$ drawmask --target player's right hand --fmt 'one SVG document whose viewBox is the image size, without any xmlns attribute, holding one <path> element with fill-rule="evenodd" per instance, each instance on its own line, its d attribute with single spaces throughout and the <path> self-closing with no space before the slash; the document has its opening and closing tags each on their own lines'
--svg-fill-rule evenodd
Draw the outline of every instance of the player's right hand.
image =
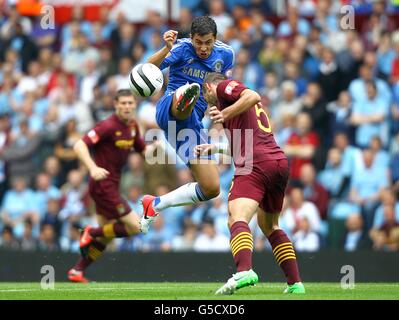
<svg viewBox="0 0 399 320">
<path fill-rule="evenodd" d="M 215 144 L 203 144 L 199 145 L 196 145 L 194 148 L 194 153 L 197 157 L 202 156 L 211 155 L 217 152 L 217 148 Z"/>
<path fill-rule="evenodd" d="M 109 174 L 109 172 L 107 170 L 100 167 L 96 167 L 91 170 L 90 169 L 90 174 L 92 178 L 96 181 L 104 180 Z"/>
<path fill-rule="evenodd" d="M 163 38 L 165 42 L 166 46 L 169 50 L 171 50 L 175 41 L 177 40 L 177 37 L 178 31 L 173 30 L 169 30 L 164 33 Z"/>
</svg>

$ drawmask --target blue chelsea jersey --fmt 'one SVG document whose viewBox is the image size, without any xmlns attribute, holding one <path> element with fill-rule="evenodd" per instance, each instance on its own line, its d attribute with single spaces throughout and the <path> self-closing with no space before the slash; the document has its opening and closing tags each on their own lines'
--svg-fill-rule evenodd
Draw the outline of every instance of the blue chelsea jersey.
<svg viewBox="0 0 399 320">
<path fill-rule="evenodd" d="M 218 40 L 217 40 L 209 57 L 205 59 L 198 57 L 189 37 L 182 39 L 178 39 L 169 54 L 160 65 L 161 70 L 170 67 L 168 84 L 165 95 L 169 94 L 187 83 L 191 83 L 195 82 L 201 85 L 201 94 L 194 109 L 201 121 L 203 117 L 207 106 L 202 94 L 202 86 L 204 78 L 208 72 L 219 72 L 225 74 L 232 69 L 234 62 L 234 51 L 231 47 Z"/>
</svg>

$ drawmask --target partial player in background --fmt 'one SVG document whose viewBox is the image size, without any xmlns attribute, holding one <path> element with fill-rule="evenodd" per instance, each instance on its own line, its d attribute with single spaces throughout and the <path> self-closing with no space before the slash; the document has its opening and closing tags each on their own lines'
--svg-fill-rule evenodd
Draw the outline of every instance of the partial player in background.
<svg viewBox="0 0 399 320">
<path fill-rule="evenodd" d="M 200 93 L 203 80 L 207 73 L 212 72 L 229 73 L 233 66 L 234 58 L 234 53 L 231 47 L 216 39 L 217 31 L 216 23 L 210 17 L 203 16 L 194 18 L 191 27 L 191 37 L 177 40 L 177 31 L 171 30 L 164 33 L 163 37 L 166 45 L 147 60 L 161 69 L 169 68 L 169 82 L 165 94 L 157 103 L 156 114 L 157 123 L 164 132 L 170 144 L 175 147 L 176 152 L 189 167 L 194 177 L 197 182 L 184 185 L 173 191 L 160 197 L 144 196 L 142 201 L 144 212 L 141 223 L 144 231 L 156 217 L 159 212 L 169 207 L 186 205 L 208 200 L 218 196 L 220 191 L 218 170 L 215 161 L 209 156 L 205 156 L 200 162 L 193 152 L 195 145 L 207 143 L 207 135 L 202 132 L 203 126 L 202 121 L 207 105 L 203 97 Z M 168 132 L 174 124 L 176 128 L 176 136 L 184 129 L 189 129 L 194 136 L 196 141 L 173 141 L 173 137 L 168 137 Z"/>
<path fill-rule="evenodd" d="M 226 131 L 236 170 L 229 194 L 228 207 L 229 216 L 228 223 L 231 235 L 230 245 L 237 271 L 215 294 L 232 294 L 236 290 L 246 286 L 253 285 L 258 282 L 258 276 L 252 269 L 253 238 L 248 224 L 256 213 L 258 224 L 270 243 L 275 257 L 287 279 L 287 287 L 284 292 L 293 293 L 304 293 L 305 289 L 301 281 L 293 245 L 283 230 L 279 228 L 278 221 L 282 208 L 285 191 L 289 175 L 288 161 L 284 153 L 276 143 L 270 125 L 267 114 L 260 103 L 260 96 L 254 91 L 247 88 L 239 81 L 227 80 L 224 75 L 217 73 L 210 73 L 205 77 L 203 85 L 204 97 L 211 107 L 210 112 L 211 119 L 216 123 L 222 123 Z M 198 156 L 222 152 L 227 153 L 228 148 L 223 148 L 215 144 L 203 144 L 195 147 L 195 152 Z M 250 133 L 252 152 L 248 153 L 248 129 Z M 233 130 L 238 130 L 239 134 L 233 134 Z"/>
<path fill-rule="evenodd" d="M 75 282 L 89 282 L 84 276 L 85 269 L 102 255 L 108 243 L 117 237 L 127 237 L 141 233 L 140 218 L 130 207 L 127 202 L 119 193 L 119 185 L 122 169 L 130 152 L 134 151 L 144 154 L 145 151 L 152 152 L 152 146 L 147 148 L 140 134 L 138 125 L 134 118 L 136 103 L 131 91 L 127 89 L 118 90 L 114 100 L 115 113 L 98 124 L 74 145 L 74 150 L 90 173 L 89 186 L 89 192 L 96 205 L 97 220 L 100 227 L 86 226 L 80 240 L 80 245 L 82 257 L 68 273 L 68 280 Z M 89 149 L 93 152 L 92 156 Z"/>
</svg>

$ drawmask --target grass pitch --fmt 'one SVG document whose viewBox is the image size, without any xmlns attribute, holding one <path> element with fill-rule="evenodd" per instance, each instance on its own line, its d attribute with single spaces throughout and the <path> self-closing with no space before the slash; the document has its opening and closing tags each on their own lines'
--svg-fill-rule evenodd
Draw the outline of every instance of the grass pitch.
<svg viewBox="0 0 399 320">
<path fill-rule="evenodd" d="M 55 290 L 42 290 L 39 283 L 0 283 L 0 300 L 121 300 L 237 300 L 370 300 L 399 300 L 399 283 L 356 283 L 355 289 L 342 289 L 339 283 L 305 283 L 306 295 L 287 295 L 282 293 L 285 283 L 262 283 L 255 286 L 240 289 L 232 296 L 215 296 L 214 293 L 223 283 L 173 283 L 169 282 L 159 283 L 122 283 L 114 282 L 82 284 L 66 283 L 55 283 Z"/>
</svg>

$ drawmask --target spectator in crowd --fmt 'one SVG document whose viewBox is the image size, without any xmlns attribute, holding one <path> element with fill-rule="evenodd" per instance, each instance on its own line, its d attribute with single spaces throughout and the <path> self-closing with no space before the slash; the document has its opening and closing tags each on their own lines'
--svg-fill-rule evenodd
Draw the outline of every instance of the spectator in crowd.
<svg viewBox="0 0 399 320">
<path fill-rule="evenodd" d="M 367 100 L 355 101 L 351 118 L 351 124 L 356 126 L 356 130 L 355 141 L 357 146 L 364 148 L 369 146 L 371 138 L 377 135 L 383 141 L 383 145 L 386 146 L 388 142 L 387 137 L 388 129 L 386 120 L 389 108 L 386 99 L 377 99 L 377 87 L 375 82 L 371 81 L 366 81 L 365 85 L 367 93 Z"/>
<path fill-rule="evenodd" d="M 321 91 L 320 85 L 315 82 L 311 82 L 307 87 L 306 93 L 303 95 L 302 102 L 302 112 L 308 113 L 311 118 L 312 122 L 312 130 L 316 133 L 319 138 L 323 136 L 323 139 L 319 140 L 319 144 L 315 156 L 314 163 L 319 171 L 322 167 L 325 162 L 326 157 L 327 149 L 329 145 L 328 136 L 328 115 L 326 106 L 326 102 Z"/>
<path fill-rule="evenodd" d="M 313 165 L 308 163 L 309 164 L 305 164 L 301 167 L 300 174 L 300 179 L 299 179 L 303 186 L 303 192 L 305 200 L 309 201 L 315 204 L 320 214 L 320 218 L 323 220 L 327 220 L 327 212 L 329 197 L 327 190 L 316 180 L 316 170 Z"/>
<path fill-rule="evenodd" d="M 335 60 L 335 54 L 331 48 L 323 47 L 321 55 L 321 61 L 319 65 L 319 73 L 317 78 L 317 82 L 320 83 L 321 90 L 324 94 L 325 98 L 327 102 L 331 102 L 337 99 L 338 95 L 341 90 L 342 83 L 341 82 L 341 72 L 338 65 Z"/>
<path fill-rule="evenodd" d="M 211 204 L 209 209 L 207 210 L 207 214 L 206 216 L 210 218 L 214 221 L 214 225 L 217 233 L 224 234 L 227 236 L 230 236 L 230 232 L 228 226 L 228 209 L 227 204 L 225 200 L 220 194 L 219 196 L 211 200 Z"/>
<path fill-rule="evenodd" d="M 339 192 L 344 181 L 344 172 L 342 166 L 342 154 L 338 148 L 331 148 L 328 152 L 327 161 L 324 170 L 320 171 L 317 177 L 317 179 L 324 188 L 328 193 L 330 201 L 330 203 L 333 198 L 337 200 L 340 196 Z"/>
<path fill-rule="evenodd" d="M 310 231 L 314 232 L 319 233 L 321 229 L 321 223 L 320 214 L 316 206 L 311 202 L 305 200 L 303 191 L 303 187 L 299 185 L 294 185 L 291 189 L 289 195 L 288 206 L 283 212 L 281 219 L 282 224 L 286 229 L 285 231 L 292 235 L 296 233 L 299 229 L 301 220 L 305 217 L 308 221 Z"/>
<path fill-rule="evenodd" d="M 58 158 L 54 156 L 50 156 L 45 159 L 43 166 L 43 171 L 50 176 L 51 184 L 52 185 L 56 186 L 58 188 L 60 187 L 62 183 L 61 178 L 61 166 L 60 162 Z"/>
<path fill-rule="evenodd" d="M 174 251 L 192 251 L 194 248 L 194 243 L 197 236 L 197 226 L 191 222 L 187 222 L 184 227 L 183 229 L 183 233 L 178 235 L 174 236 L 171 243 L 172 249 Z"/>
<path fill-rule="evenodd" d="M 164 214 L 167 218 L 164 222 L 164 228 L 167 230 L 168 234 L 174 235 L 182 233 L 182 229 L 184 224 L 185 224 L 185 220 L 188 208 L 184 207 L 172 207 L 164 210 L 165 214 Z M 166 185 L 162 184 L 157 186 L 155 190 L 155 196 L 161 196 L 169 192 L 170 192 L 170 188 Z M 186 221 L 191 223 L 190 218 Z"/>
<path fill-rule="evenodd" d="M 296 94 L 297 96 L 301 96 L 305 93 L 307 86 L 308 82 L 300 73 L 298 66 L 302 60 L 303 59 L 299 58 L 293 57 L 293 54 L 291 50 L 289 53 L 291 60 L 297 59 L 300 61 L 289 61 L 284 64 L 284 80 L 287 81 L 293 81 L 296 85 Z M 295 51 L 293 52 L 297 52 L 299 51 Z"/>
<path fill-rule="evenodd" d="M 133 184 L 128 187 L 127 192 L 127 196 L 126 198 L 130 206 L 134 212 L 139 213 L 141 212 L 142 208 L 141 201 L 140 201 L 142 196 L 143 196 L 142 192 L 142 188 L 138 185 Z"/>
<path fill-rule="evenodd" d="M 137 118 L 143 132 L 147 132 L 148 130 L 155 129 L 159 129 L 159 127 L 156 121 L 156 103 L 160 98 L 163 94 L 162 90 L 156 94 L 152 96 L 147 100 L 145 100 L 139 104 L 137 114 Z"/>
<path fill-rule="evenodd" d="M 209 15 L 215 22 L 217 26 L 218 33 L 223 37 L 228 27 L 232 26 L 233 22 L 233 20 L 230 15 L 226 13 L 224 2 L 221 0 L 215 0 L 213 1 L 209 1 Z"/>
<path fill-rule="evenodd" d="M 18 250 L 20 247 L 17 239 L 14 237 L 13 233 L 13 229 L 10 225 L 5 225 L 3 229 L 2 229 L 0 241 L 0 248 L 4 249 L 13 250 Z"/>
<path fill-rule="evenodd" d="M 75 253 L 80 253 L 80 248 L 79 243 L 81 232 L 81 225 L 78 223 L 72 223 L 69 228 L 67 237 L 61 237 L 60 242 L 60 247 L 63 251 Z"/>
<path fill-rule="evenodd" d="M 93 102 L 94 98 L 94 88 L 97 84 L 99 80 L 100 76 L 100 74 L 97 67 L 96 62 L 92 60 L 87 60 L 85 66 L 86 72 L 85 76 L 81 79 L 79 93 L 80 91 L 79 99 L 83 104 L 89 105 Z M 86 129 L 88 128 L 84 128 L 84 130 Z"/>
<path fill-rule="evenodd" d="M 391 91 L 387 83 L 383 80 L 379 78 L 375 78 L 373 75 L 373 71 L 371 67 L 367 65 L 363 64 L 359 70 L 359 78 L 352 80 L 349 85 L 348 90 L 355 104 L 364 102 L 370 99 L 370 93 L 366 84 L 372 82 L 374 85 L 374 94 L 373 98 L 381 99 L 386 104 L 391 104 L 392 95 Z"/>
<path fill-rule="evenodd" d="M 341 91 L 338 96 L 338 101 L 330 102 L 327 106 L 327 110 L 329 114 L 330 119 L 329 124 L 329 138 L 332 140 L 335 135 L 339 132 L 342 132 L 346 134 L 351 144 L 354 142 L 354 128 L 351 123 L 352 105 L 351 97 L 347 91 Z"/>
<path fill-rule="evenodd" d="M 112 43 L 113 55 L 114 59 L 119 60 L 124 57 L 130 56 L 134 45 L 138 41 L 136 33 L 136 27 L 132 24 L 126 21 L 126 22 L 121 23 L 115 31 L 111 39 Z"/>
<path fill-rule="evenodd" d="M 115 83 L 115 89 L 117 90 L 121 89 L 128 88 L 129 78 L 130 72 L 132 68 L 132 61 L 130 57 L 127 56 L 120 59 L 118 65 L 118 73 L 112 77 L 111 78 Z"/>
<path fill-rule="evenodd" d="M 30 219 L 26 219 L 24 223 L 24 229 L 22 237 L 20 240 L 20 249 L 24 251 L 35 251 L 37 248 L 38 243 L 37 242 L 37 238 L 33 236 L 33 224 L 31 220 Z"/>
<path fill-rule="evenodd" d="M 159 251 L 166 252 L 171 250 L 171 243 L 173 235 L 166 227 L 165 229 L 164 220 L 161 216 L 153 223 L 152 227 L 147 234 L 143 237 L 142 242 L 143 240 L 142 247 L 142 251 Z"/>
<path fill-rule="evenodd" d="M 302 166 L 307 163 L 311 163 L 315 155 L 317 147 L 319 146 L 319 138 L 317 134 L 312 130 L 312 122 L 311 118 L 308 113 L 302 112 L 297 115 L 295 125 L 295 130 L 288 139 L 284 149 L 284 153 L 285 152 L 290 161 L 291 172 L 290 172 L 292 179 L 298 179 L 300 175 L 300 170 Z"/>
<path fill-rule="evenodd" d="M 369 147 L 372 152 L 373 152 L 374 156 L 374 160 L 373 165 L 377 167 L 388 167 L 390 163 L 390 153 L 383 149 L 383 147 L 382 142 L 380 137 L 378 136 L 373 136 L 370 141 Z"/>
<path fill-rule="evenodd" d="M 349 252 L 360 250 L 369 249 L 371 246 L 371 242 L 369 238 L 367 233 L 364 228 L 364 222 L 361 214 L 357 213 L 351 213 L 347 218 L 345 222 L 346 232 L 343 238 L 343 247 L 345 251 L 351 251 Z"/>
<path fill-rule="evenodd" d="M 65 54 L 63 62 L 63 67 L 65 71 L 72 73 L 78 76 L 82 76 L 86 75 L 86 70 L 85 66 L 89 60 L 93 61 L 97 64 L 100 59 L 100 55 L 98 49 L 91 46 L 89 41 L 88 36 L 81 32 L 77 36 L 76 45 L 70 48 Z"/>
<path fill-rule="evenodd" d="M 65 235 L 71 223 L 77 222 L 84 216 L 85 212 L 85 207 L 87 192 L 87 185 L 83 181 L 83 176 L 81 172 L 77 170 L 72 170 L 68 173 L 67 182 L 61 187 L 62 201 L 63 205 L 59 213 L 59 218 L 63 223 L 61 234 Z"/>
<path fill-rule="evenodd" d="M 343 132 L 339 132 L 334 136 L 333 143 L 333 147 L 335 147 L 341 152 L 342 158 L 342 168 L 344 176 L 344 180 L 338 193 L 338 197 L 341 198 L 345 197 L 349 191 L 350 180 L 353 172 L 359 167 L 363 166 L 363 158 L 362 153 L 360 149 L 354 146 L 349 143 L 349 137 Z"/>
<path fill-rule="evenodd" d="M 59 198 L 52 198 L 50 197 L 47 202 L 47 206 L 46 208 L 45 215 L 42 217 L 41 222 L 43 224 L 49 224 L 53 225 L 55 231 L 58 237 L 59 236 L 61 235 L 63 220 L 62 222 L 59 216 L 61 202 Z"/>
<path fill-rule="evenodd" d="M 222 233 L 218 233 L 215 228 L 213 219 L 208 218 L 203 221 L 200 233 L 199 234 L 194 243 L 193 249 L 198 252 L 209 251 L 219 252 L 224 251 L 226 252 L 230 250 L 230 241 L 228 237 Z"/>
<path fill-rule="evenodd" d="M 152 35 L 155 34 L 163 35 L 168 29 L 167 25 L 165 23 L 164 19 L 158 10 L 149 10 L 147 11 L 147 15 L 146 24 L 144 28 L 141 31 L 139 39 L 142 44 L 147 48 L 150 48 L 151 44 L 148 42 L 152 39 Z"/>
<path fill-rule="evenodd" d="M 53 225 L 49 224 L 44 224 L 42 225 L 41 225 L 39 238 L 38 245 L 38 249 L 41 251 L 47 251 L 45 252 L 53 251 L 57 251 L 60 249 L 57 240 L 55 232 Z"/>
<path fill-rule="evenodd" d="M 28 69 L 28 65 L 30 61 L 37 59 L 38 53 L 38 49 L 36 43 L 32 41 L 28 35 L 24 32 L 22 24 L 18 21 L 12 28 L 13 32 L 8 40 L 7 46 L 11 48 L 17 52 L 20 58 L 21 71 L 25 73 Z"/>
<path fill-rule="evenodd" d="M 31 132 L 28 125 L 28 119 L 25 118 L 20 120 L 19 127 L 19 133 L 9 145 L 4 149 L 0 155 L 0 159 L 4 160 L 7 164 L 10 177 L 23 176 L 28 179 L 28 184 L 32 183 L 35 173 L 36 173 L 37 163 L 35 163 L 35 155 L 40 146 L 40 136 Z"/>
<path fill-rule="evenodd" d="M 61 133 L 58 141 L 55 146 L 55 150 L 54 155 L 60 160 L 61 170 L 61 183 L 65 182 L 67 173 L 72 170 L 79 168 L 79 162 L 76 154 L 73 148 L 74 144 L 81 138 L 82 134 L 77 131 L 77 124 L 75 119 L 71 117 L 66 123 Z"/>
<path fill-rule="evenodd" d="M 282 94 L 276 74 L 272 72 L 266 72 L 264 78 L 264 82 L 263 86 L 259 89 L 259 93 L 261 97 L 266 99 L 265 104 L 266 105 L 267 105 L 269 109 L 274 111 L 276 109 L 276 105 L 281 98 L 281 94 Z"/>
<path fill-rule="evenodd" d="M 38 213 L 38 209 L 33 206 L 35 202 L 35 194 L 28 186 L 26 177 L 20 176 L 15 176 L 11 181 L 12 188 L 6 192 L 3 201 L 1 208 L 1 219 L 3 224 L 12 227 L 14 233 L 18 238 L 22 236 L 24 227 L 24 222 L 27 218 L 31 220 L 35 229 L 34 231 L 37 237 L 38 233 L 38 228 L 40 217 Z"/>
<path fill-rule="evenodd" d="M 46 173 L 42 172 L 36 176 L 36 189 L 35 193 L 36 199 L 35 201 L 40 217 L 43 218 L 47 209 L 47 202 L 51 199 L 60 199 L 61 193 L 59 189 L 51 184 L 50 176 Z"/>
<path fill-rule="evenodd" d="M 93 121 L 91 113 L 87 104 L 80 100 L 78 100 L 74 88 L 67 86 L 64 90 L 61 96 L 61 102 L 57 105 L 58 113 L 58 117 L 60 125 L 63 126 L 70 120 L 75 119 L 76 121 L 76 130 L 82 134 L 87 132 L 93 125 Z"/>
<path fill-rule="evenodd" d="M 397 233 L 399 229 L 399 222 L 395 216 L 395 207 L 391 205 L 385 205 L 383 209 L 384 215 L 384 221 L 379 228 L 374 228 L 370 230 L 370 236 L 373 242 L 373 249 L 378 250 L 395 251 L 399 250 L 398 244 L 396 238 L 397 240 Z"/>
<path fill-rule="evenodd" d="M 287 11 L 287 16 L 286 20 L 281 21 L 277 29 L 277 35 L 280 37 L 291 37 L 296 34 L 299 33 L 306 36 L 310 33 L 310 26 L 309 22 L 305 19 L 299 17 L 297 9 L 293 6 L 288 6 Z"/>
<path fill-rule="evenodd" d="M 144 182 L 143 161 L 144 161 L 141 155 L 137 153 L 133 153 L 129 155 L 127 162 L 127 170 L 124 170 L 122 174 L 120 187 L 122 195 L 127 196 L 128 194 L 128 190 L 130 186 L 135 185 L 141 188 L 144 186 L 145 180 Z"/>
<path fill-rule="evenodd" d="M 381 192 L 381 203 L 376 210 L 373 222 L 373 228 L 375 229 L 379 229 L 383 223 L 384 221 L 384 208 L 390 206 L 394 208 L 395 216 L 395 220 L 399 222 L 399 201 L 395 194 L 394 189 L 392 188 L 384 188 Z"/>
<path fill-rule="evenodd" d="M 301 111 L 302 107 L 300 99 L 296 97 L 297 93 L 297 85 L 292 81 L 288 80 L 281 83 L 281 99 L 276 103 L 275 107 L 271 106 L 272 119 L 279 129 L 281 127 L 284 116 L 288 114 L 294 116 L 298 114 Z"/>
<path fill-rule="evenodd" d="M 312 252 L 319 251 L 321 245 L 320 243 L 320 239 L 319 235 L 315 232 L 311 230 L 310 226 L 309 221 L 306 217 L 300 219 L 298 230 L 293 234 L 293 244 L 296 251 L 301 252 Z"/>
<path fill-rule="evenodd" d="M 188 38 L 190 37 L 190 33 L 191 25 L 193 17 L 193 13 L 187 8 L 186 7 L 182 7 L 181 9 L 180 7 L 179 23 L 176 25 L 178 26 L 176 30 L 178 31 L 178 33 L 177 38 L 180 39 L 184 38 Z"/>
<path fill-rule="evenodd" d="M 362 207 L 362 215 L 365 222 L 366 231 L 370 229 L 373 222 L 375 211 L 381 199 L 381 191 L 388 186 L 388 172 L 387 167 L 379 167 L 373 166 L 375 159 L 373 152 L 369 149 L 365 149 L 363 152 L 363 165 L 353 172 L 351 180 L 350 201 Z"/>
</svg>

